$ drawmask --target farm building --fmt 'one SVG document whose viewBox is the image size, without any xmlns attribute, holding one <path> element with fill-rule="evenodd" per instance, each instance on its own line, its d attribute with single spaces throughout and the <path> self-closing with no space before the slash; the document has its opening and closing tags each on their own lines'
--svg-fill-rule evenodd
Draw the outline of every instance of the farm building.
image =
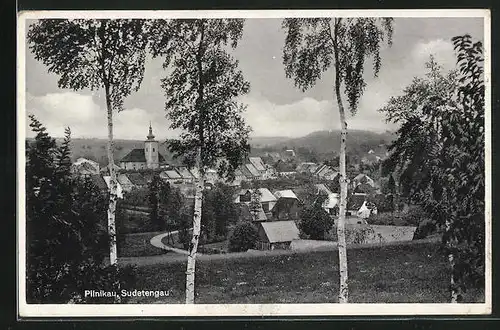
<svg viewBox="0 0 500 330">
<path fill-rule="evenodd" d="M 259 223 L 257 248 L 261 250 L 289 249 L 292 241 L 299 239 L 299 230 L 296 225 L 294 221 L 279 221 L 277 222 L 263 222 Z"/>
</svg>

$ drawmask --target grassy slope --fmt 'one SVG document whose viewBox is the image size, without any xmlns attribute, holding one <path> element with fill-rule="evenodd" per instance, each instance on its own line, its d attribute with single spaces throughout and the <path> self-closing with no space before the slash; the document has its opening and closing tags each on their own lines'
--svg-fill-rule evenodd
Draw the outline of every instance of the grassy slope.
<svg viewBox="0 0 500 330">
<path fill-rule="evenodd" d="M 150 244 L 151 238 L 163 232 L 146 232 L 148 233 L 143 233 L 125 234 L 123 240 L 124 241 L 119 241 L 117 245 L 118 249 L 118 257 L 128 257 L 151 256 L 163 254 L 168 252 L 158 248 Z"/>
<path fill-rule="evenodd" d="M 337 301 L 338 287 L 338 252 L 324 251 L 298 254 L 268 257 L 260 257 L 197 262 L 196 289 L 196 303 L 328 303 Z M 448 275 L 446 260 L 437 250 L 437 244 L 421 244 L 349 250 L 350 301 L 354 303 L 400 303 L 404 302 L 419 303 L 445 303 L 448 299 Z M 185 286 L 185 263 L 178 263 L 138 267 L 138 284 L 133 288 L 148 290 L 170 290 L 171 296 L 159 299 L 145 297 L 133 302 L 146 303 L 183 303 Z M 483 294 L 472 289 L 466 296 L 466 300 L 472 302 L 485 300 Z"/>
</svg>

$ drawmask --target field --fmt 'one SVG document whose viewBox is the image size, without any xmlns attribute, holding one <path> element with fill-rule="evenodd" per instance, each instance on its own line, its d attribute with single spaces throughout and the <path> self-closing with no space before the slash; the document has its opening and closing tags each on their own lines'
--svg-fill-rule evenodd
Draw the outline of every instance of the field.
<svg viewBox="0 0 500 330">
<path fill-rule="evenodd" d="M 150 244 L 150 239 L 155 236 L 163 232 L 147 232 L 145 233 L 125 234 L 122 239 L 117 242 L 118 252 L 118 257 L 134 257 L 151 256 L 163 254 L 167 252 L 167 251 L 157 248 Z"/>
<path fill-rule="evenodd" d="M 196 303 L 337 303 L 338 285 L 338 255 L 334 250 L 308 253 L 273 256 L 260 256 L 237 259 L 232 258 L 212 260 L 202 260 L 197 262 L 196 278 Z M 354 303 L 446 303 L 449 297 L 447 261 L 439 251 L 436 243 L 419 243 L 421 244 L 400 245 L 348 250 L 350 289 L 350 301 Z M 171 294 L 166 298 L 157 298 L 145 297 L 130 302 L 141 303 L 183 303 L 185 286 L 185 262 L 138 266 L 138 282 L 134 287 L 140 290 L 168 290 Z M 464 296 L 467 302 L 484 302 L 484 293 L 472 289 Z"/>
</svg>

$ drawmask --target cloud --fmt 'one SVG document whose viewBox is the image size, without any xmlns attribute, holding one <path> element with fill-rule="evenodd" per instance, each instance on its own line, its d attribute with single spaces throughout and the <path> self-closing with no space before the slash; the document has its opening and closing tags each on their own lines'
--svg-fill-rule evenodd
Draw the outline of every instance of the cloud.
<svg viewBox="0 0 500 330">
<path fill-rule="evenodd" d="M 335 130 L 340 129 L 340 123 L 339 116 L 336 104 L 331 101 L 324 100 L 320 101 L 312 98 L 306 97 L 297 102 L 281 105 L 270 102 L 269 100 L 257 97 L 246 96 L 241 99 L 242 102 L 248 105 L 245 115 L 246 122 L 253 128 L 252 136 L 281 136 L 300 137 L 316 131 L 325 130 Z M 364 95 L 359 107 L 359 112 L 354 117 L 347 113 L 348 128 L 359 129 L 381 132 L 390 128 L 385 122 L 383 115 L 376 111 L 379 107 L 383 105 L 385 98 L 375 91 L 371 93 Z"/>
<path fill-rule="evenodd" d="M 456 64 L 456 59 L 454 50 L 451 42 L 443 39 L 436 39 L 425 42 L 420 42 L 415 45 L 412 52 L 412 55 L 416 63 L 419 63 L 419 65 L 428 61 L 432 54 L 439 65 L 443 66 L 447 70 L 453 69 Z"/>
<path fill-rule="evenodd" d="M 26 100 L 26 115 L 34 114 L 47 129 L 50 135 L 54 137 L 63 137 L 65 127 L 71 127 L 72 137 L 107 138 L 107 117 L 105 109 L 96 103 L 92 95 L 85 95 L 74 92 L 63 92 L 61 93 L 51 93 L 41 96 L 34 96 L 28 93 Z M 168 123 L 163 112 L 148 111 L 140 108 L 130 108 L 118 113 L 114 113 L 113 121 L 114 139 L 145 139 L 151 120 L 155 135 L 160 139 L 172 136 L 176 133 L 168 129 Z M 35 136 L 29 127 L 29 119 L 25 124 L 27 136 Z"/>
</svg>

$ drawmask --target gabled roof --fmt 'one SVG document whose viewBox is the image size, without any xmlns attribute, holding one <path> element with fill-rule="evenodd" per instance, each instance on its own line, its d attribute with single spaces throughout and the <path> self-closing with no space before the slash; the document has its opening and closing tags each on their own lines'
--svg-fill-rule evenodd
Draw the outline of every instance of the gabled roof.
<svg viewBox="0 0 500 330">
<path fill-rule="evenodd" d="M 261 226 L 270 243 L 287 242 L 294 240 L 299 239 L 299 231 L 294 221 L 277 221 L 273 222 L 264 222 L 260 223 Z"/>
<path fill-rule="evenodd" d="M 354 193 L 363 193 L 368 194 L 375 191 L 375 188 L 370 185 L 371 184 L 365 183 L 361 183 L 356 186 L 353 192 Z"/>
<path fill-rule="evenodd" d="M 266 202 L 277 201 L 277 198 L 273 195 L 269 189 L 265 188 L 259 188 L 259 189 L 261 196 L 260 201 L 262 202 Z"/>
<path fill-rule="evenodd" d="M 117 177 L 118 182 L 122 185 L 129 185 L 133 183 L 129 180 L 129 179 L 127 175 L 122 173 L 123 174 L 119 174 Z"/>
<path fill-rule="evenodd" d="M 298 198 L 292 190 L 288 189 L 289 190 L 285 190 L 277 191 L 274 193 L 275 197 L 279 199 L 282 198 L 293 198 L 298 199 Z"/>
<path fill-rule="evenodd" d="M 187 167 L 179 167 L 176 169 L 177 171 L 183 179 L 193 179 L 194 177 L 188 169 Z"/>
<path fill-rule="evenodd" d="M 131 150 L 128 154 L 121 159 L 120 162 L 146 162 L 146 159 L 144 149 L 138 148 Z M 158 154 L 158 158 L 160 163 L 164 163 L 165 159 L 159 152 Z"/>
<path fill-rule="evenodd" d="M 351 195 L 347 202 L 347 210 L 354 210 L 356 211 L 360 209 L 364 202 L 366 198 L 366 196 L 364 195 L 360 195 L 355 194 Z"/>
<path fill-rule="evenodd" d="M 127 176 L 131 183 L 137 186 L 142 186 L 147 185 L 147 181 L 141 173 L 126 173 Z"/>
<path fill-rule="evenodd" d="M 108 190 L 108 187 L 105 181 L 101 175 L 99 174 L 92 174 L 94 175 L 90 175 L 90 179 L 92 182 L 98 189 L 103 190 Z"/>
<path fill-rule="evenodd" d="M 317 187 L 318 193 L 326 194 L 327 195 L 332 194 L 332 191 L 324 184 L 315 184 L 316 189 Z"/>
<path fill-rule="evenodd" d="M 254 218 L 252 213 L 250 210 L 249 204 L 245 203 L 241 203 L 243 204 L 240 204 L 241 212 L 242 212 L 244 217 L 253 221 L 267 221 L 268 219 L 266 214 L 263 209 L 261 205 L 259 205 L 259 208 L 255 218 Z"/>
<path fill-rule="evenodd" d="M 252 174 L 248 169 L 246 166 L 241 166 L 240 168 L 240 172 L 241 171 L 243 176 L 244 176 L 248 179 L 253 179 L 254 176 Z"/>
<path fill-rule="evenodd" d="M 245 164 L 245 166 L 251 174 L 251 175 L 255 177 L 259 176 L 259 172 L 253 165 L 249 163 L 250 164 Z"/>
<path fill-rule="evenodd" d="M 182 178 L 180 174 L 175 170 L 173 169 L 169 169 L 171 170 L 165 170 L 160 173 L 160 176 L 165 179 L 180 179 Z"/>
<path fill-rule="evenodd" d="M 266 169 L 264 164 L 261 158 L 262 157 L 249 157 L 249 160 L 252 165 L 259 171 L 265 171 Z"/>
<path fill-rule="evenodd" d="M 359 173 L 352 181 L 358 182 L 356 183 L 359 184 L 366 183 L 373 186 L 374 185 L 374 181 L 367 175 L 363 173 Z"/>
</svg>

